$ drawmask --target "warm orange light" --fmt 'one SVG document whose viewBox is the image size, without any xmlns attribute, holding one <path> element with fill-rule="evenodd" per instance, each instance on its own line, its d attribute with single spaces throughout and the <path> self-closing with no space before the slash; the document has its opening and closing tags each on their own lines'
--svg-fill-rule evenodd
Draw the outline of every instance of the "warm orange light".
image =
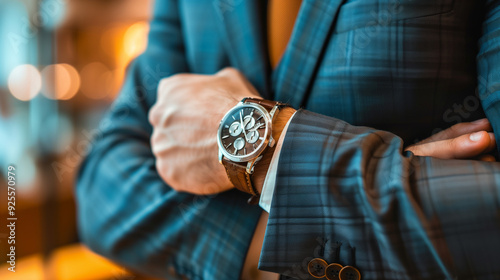
<svg viewBox="0 0 500 280">
<path fill-rule="evenodd" d="M 102 99 L 106 97 L 113 92 L 113 81 L 109 79 L 109 70 L 103 63 L 99 62 L 93 62 L 88 64 L 82 69 L 80 73 L 81 79 L 81 91 L 88 97 L 94 99 Z"/>
<path fill-rule="evenodd" d="M 78 73 L 75 68 L 70 65 L 66 64 L 56 64 L 54 65 L 50 65 L 46 67 L 42 70 L 42 77 L 44 82 L 43 87 L 43 94 L 47 97 L 51 99 L 67 100 L 72 98 L 78 91 L 80 87 L 80 78 Z"/>
<path fill-rule="evenodd" d="M 34 255 L 16 259 L 16 272 L 14 273 L 8 270 L 9 264 L 7 263 L 0 265 L 0 279 L 19 280 L 33 279 L 38 280 L 48 279 L 53 280 L 76 280 L 119 279 L 133 279 L 136 277 L 125 269 L 94 253 L 81 244 L 73 244 L 56 249 L 45 262 L 41 254 Z"/>
<path fill-rule="evenodd" d="M 132 59 L 140 54 L 146 49 L 147 43 L 147 37 L 149 29 L 149 24 L 146 22 L 137 22 L 128 28 L 125 33 L 123 41 L 125 54 L 130 58 L 128 59 Z"/>
<path fill-rule="evenodd" d="M 79 244 L 66 246 L 55 251 L 52 255 L 50 262 L 51 272 L 53 272 L 53 279 L 68 280 L 108 279 L 132 279 L 136 277 L 125 270 L 125 269 L 114 264 L 102 257 L 92 252 L 84 246 Z"/>
<path fill-rule="evenodd" d="M 20 259 L 16 259 L 16 270 L 14 273 L 8 270 L 9 264 L 3 264 L 0 267 L 0 279 L 19 280 L 33 279 L 36 280 L 40 279 L 44 279 L 44 275 L 43 258 L 41 254 L 34 254 L 36 255 L 27 256 Z"/>
<path fill-rule="evenodd" d="M 24 101 L 28 101 L 35 97 L 40 91 L 42 84 L 41 76 L 39 71 L 32 65 L 27 64 L 23 65 L 20 65 L 13 69 L 10 74 L 8 80 L 8 87 L 13 96 L 20 100 Z"/>
</svg>

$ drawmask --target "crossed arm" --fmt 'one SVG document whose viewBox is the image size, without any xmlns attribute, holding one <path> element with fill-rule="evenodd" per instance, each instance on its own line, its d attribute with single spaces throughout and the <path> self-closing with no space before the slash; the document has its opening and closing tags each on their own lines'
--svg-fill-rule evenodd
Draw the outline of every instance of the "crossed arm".
<svg viewBox="0 0 500 280">
<path fill-rule="evenodd" d="M 261 259 L 261 268 L 294 277 L 301 277 L 289 268 L 302 265 L 302 260 L 308 257 L 316 237 L 329 234 L 320 230 L 302 230 L 313 225 L 317 228 L 335 222 L 338 212 L 334 216 L 323 214 L 337 207 L 342 208 L 349 204 L 354 208 L 344 212 L 353 217 L 353 221 L 361 219 L 363 228 L 371 228 L 375 224 L 380 227 L 409 227 L 409 236 L 402 237 L 421 245 L 426 242 L 434 242 L 432 230 L 413 238 L 414 228 L 430 222 L 427 217 L 420 217 L 421 221 L 411 215 L 412 211 L 421 211 L 434 200 L 440 200 L 444 197 L 471 192 L 472 187 L 487 179 L 486 189 L 494 187 L 496 182 L 494 170 L 500 167 L 488 153 L 494 149 L 496 144 L 489 122 L 485 119 L 472 123 L 462 123 L 405 149 L 414 153 L 401 154 L 404 145 L 400 139 L 391 133 L 363 127 L 353 127 L 339 120 L 300 110 L 295 116 L 285 137 L 285 143 L 280 160 L 280 170 L 271 212 L 272 222 L 267 225 L 267 240 Z M 217 150 L 215 130 L 223 114 L 245 96 L 252 96 L 254 89 L 236 69 L 225 69 L 214 75 L 196 75 L 184 74 L 163 80 L 158 93 L 157 102 L 150 112 L 149 118 L 154 128 L 152 147 L 156 158 L 158 171 L 169 185 L 178 191 L 200 194 L 218 193 L 231 188 L 224 170 L 215 157 Z M 388 212 L 406 211 L 400 220 L 390 217 L 384 224 L 377 221 L 378 209 L 372 209 L 372 214 L 364 213 L 364 209 L 388 207 L 386 192 L 402 192 L 402 198 L 390 198 L 407 210 L 394 206 Z M 437 270 L 434 266 L 448 256 L 436 248 L 430 248 L 423 253 L 410 253 L 398 244 L 397 249 L 431 261 L 427 265 L 431 274 L 423 277 L 446 275 L 447 269 Z M 268 162 L 264 160 L 258 164 L 253 178 L 259 192 L 268 167 Z M 436 161 L 415 155 L 446 159 L 481 158 L 485 163 L 473 161 L 440 161 L 438 166 L 430 168 Z M 274 129 L 281 129 L 287 122 L 293 112 L 285 111 L 278 116 Z M 353 227 L 338 226 L 336 231 L 348 231 L 348 236 L 342 236 L 341 240 L 350 240 L 349 235 L 358 236 L 362 231 Z M 359 247 L 359 255 L 366 260 L 377 259 L 373 252 Z M 397 273 L 417 274 L 408 267 L 408 259 L 397 260 L 405 271 Z M 292 235 L 302 233 L 295 238 L 282 238 L 290 242 L 275 248 L 281 242 L 280 231 Z M 254 240 L 262 240 L 264 219 L 260 220 Z M 437 195 L 428 197 L 418 194 L 429 185 Z M 248 254 L 246 265 L 256 265 L 257 255 Z M 434 180 L 434 172 L 447 177 L 445 183 Z M 365 202 L 351 196 L 353 191 L 360 192 L 360 196 L 367 196 Z M 449 194 L 438 190 L 450 185 L 457 185 L 456 190 L 448 189 Z M 457 200 L 450 207 L 462 208 L 464 201 Z M 407 200 L 421 200 L 414 205 L 406 205 Z M 378 237 L 390 243 L 396 242 L 383 235 Z M 301 249 L 288 253 L 289 248 L 297 246 Z M 413 218 L 415 224 L 407 223 L 404 218 Z M 363 233 L 364 238 L 376 239 L 368 233 Z M 437 250 L 434 260 L 430 254 L 431 250 Z M 493 207 L 487 212 L 491 215 L 497 212 Z M 304 219 L 304 224 L 298 224 L 294 221 Z M 470 169 L 482 169 L 477 174 Z M 245 267 L 243 273 L 253 269 Z M 304 211 L 311 207 L 315 212 Z M 387 258 L 378 257 L 381 262 Z M 172 124 L 185 124 L 180 127 Z M 478 188 L 479 193 L 486 191 Z"/>
<path fill-rule="evenodd" d="M 187 191 L 212 194 L 232 187 L 219 182 L 215 171 L 219 166 L 216 157 L 215 130 L 207 127 L 215 126 L 225 112 L 205 112 L 209 109 L 219 110 L 224 101 L 210 95 L 224 96 L 212 88 L 221 89 L 222 84 L 229 85 L 230 90 L 221 92 L 236 92 L 245 95 L 251 95 L 251 90 L 244 90 L 248 86 L 235 70 L 225 70 L 220 77 L 183 75 L 165 80 L 161 83 L 171 82 L 180 83 L 170 88 L 177 90 L 158 91 L 159 98 L 148 117 L 155 125 L 154 134 L 148 124 L 147 98 L 137 104 L 137 98 L 123 99 L 128 95 L 122 95 L 108 115 L 110 125 L 98 139 L 81 172 L 77 192 L 79 202 L 82 236 L 88 245 L 98 252 L 134 269 L 159 276 L 165 276 L 170 267 L 178 273 L 193 278 L 201 277 L 219 279 L 234 279 L 235 271 L 241 271 L 261 210 L 247 205 L 245 195 L 233 190 L 213 196 L 197 196 L 182 192 L 176 192 L 172 188 L 192 187 Z M 435 152 L 450 157 L 466 157 L 479 155 L 491 149 L 494 142 L 486 131 L 492 130 L 486 120 L 475 124 L 462 124 L 431 139 L 443 141 L 418 145 L 411 148 L 416 153 Z M 159 176 L 163 171 L 178 168 L 174 175 L 187 169 L 183 164 L 189 165 L 192 172 L 198 176 L 174 177 L 180 179 L 200 180 L 193 183 L 165 185 L 164 180 L 170 180 L 168 174 Z M 340 130 L 335 125 L 341 121 L 321 116 L 312 116 L 305 114 L 311 122 L 308 127 L 319 128 L 313 125 L 331 123 L 331 127 L 323 127 L 317 138 Z M 375 150 L 382 149 L 399 159 L 402 142 L 390 140 L 369 145 Z M 398 171 L 408 172 L 406 160 L 399 161 L 368 173 L 375 176 Z M 288 139 L 296 139 L 299 130 L 309 135 L 303 124 L 292 124 Z M 288 267 L 293 267 L 293 262 L 280 267 L 270 267 L 263 261 L 261 268 L 285 274 Z M 299 150 L 294 152 L 311 154 L 324 143 L 309 143 L 307 147 L 311 151 Z M 191 152 L 183 163 L 178 160 L 183 148 Z M 483 172 L 494 176 L 497 166 L 485 166 Z M 361 129 L 352 128 L 361 140 L 369 136 Z M 398 139 L 389 133 L 370 130 L 371 135 L 384 134 L 389 139 Z M 471 132 L 481 131 L 479 141 L 470 140 Z M 241 96 L 228 99 L 226 106 L 231 107 L 239 100 Z M 204 164 L 211 174 L 203 177 L 203 166 L 199 168 L 194 164 Z M 289 156 L 295 149 L 285 147 L 283 151 Z M 279 180 L 277 190 L 283 191 L 286 187 Z M 95 212 L 95 203 L 107 206 Z M 247 258 L 247 263 L 256 266 L 255 253 L 253 260 Z M 280 166 L 291 164 L 291 159 L 284 159 Z M 341 171 L 343 166 L 330 166 L 331 170 Z M 374 184 L 371 188 L 380 189 L 385 184 Z M 156 157 L 151 153 L 150 134 Z M 456 162 L 439 162 L 446 165 L 456 166 Z M 216 100 L 215 106 L 206 106 L 210 100 Z M 191 92 L 205 99 L 189 97 Z M 188 145 L 187 139 L 199 142 L 193 145 Z M 421 167 L 433 162 L 430 158 L 427 163 L 422 161 Z M 461 171 L 456 171 L 455 178 L 460 179 Z M 188 121 L 168 119 L 174 116 Z M 273 203 L 273 207 L 284 207 L 279 203 Z M 281 181 L 292 175 L 279 176 Z M 300 164 L 297 160 L 308 156 L 300 156 L 293 161 Z M 164 129 L 174 136 L 168 138 Z M 357 144 L 344 147 L 364 147 Z M 165 152 L 164 148 L 171 149 L 174 153 Z M 278 230 L 272 226 L 268 233 Z M 272 216 L 281 212 L 272 210 Z M 234 253 L 230 256 L 226 255 L 227 250 Z M 131 69 L 142 69 L 134 65 Z M 255 269 L 244 269 L 256 273 Z M 293 120 L 301 122 L 302 117 Z M 213 116 L 212 121 L 205 116 Z M 438 172 L 446 168 L 436 168 Z M 193 186 L 201 186 L 197 191 Z"/>
<path fill-rule="evenodd" d="M 156 100 L 158 84 L 162 78 L 187 71 L 175 2 L 157 1 L 155 20 L 151 23 L 150 43 L 146 52 L 131 65 L 123 91 L 101 126 L 101 133 L 93 143 L 92 150 L 84 163 L 78 180 L 77 193 L 82 239 L 94 250 L 131 268 L 162 277 L 175 270 L 175 275 L 184 275 L 194 279 L 233 279 L 240 271 L 261 212 L 259 208 L 246 206 L 246 195 L 232 190 L 209 196 L 200 196 L 174 191 L 173 187 L 182 190 L 182 185 L 167 185 L 169 165 L 158 166 L 150 142 L 153 129 L 148 120 L 149 109 L 161 100 Z M 335 135 L 347 135 L 360 140 L 382 136 L 383 141 L 369 141 L 371 147 L 362 150 L 365 160 L 381 151 L 392 156 L 374 169 L 363 171 L 375 177 L 394 172 L 407 173 L 412 163 L 420 168 L 414 169 L 416 177 L 406 177 L 401 186 L 409 186 L 402 197 L 393 197 L 393 202 L 414 201 L 425 211 L 431 200 L 456 194 L 465 195 L 463 202 L 482 194 L 475 204 L 464 204 L 471 216 L 456 217 L 451 207 L 444 212 L 424 212 L 451 219 L 454 225 L 473 220 L 473 214 L 489 215 L 481 221 L 494 227 L 484 234 L 495 234 L 499 222 L 491 215 L 499 211 L 494 205 L 494 194 L 498 192 L 500 167 L 496 164 L 467 161 L 441 161 L 433 158 L 404 156 L 400 151 L 404 145 L 396 136 L 375 130 L 356 128 L 334 119 L 302 112 L 301 117 L 294 120 L 286 139 L 278 176 L 278 194 L 271 212 L 269 234 L 279 232 L 277 221 L 298 218 L 291 216 L 279 216 L 280 210 L 287 206 L 283 201 L 294 190 L 289 184 L 293 176 L 286 171 L 294 169 L 304 150 L 296 150 L 297 139 L 313 132 L 320 140 L 314 144 L 320 146 L 326 143 L 343 143 Z M 498 51 L 494 48 L 496 16 L 492 12 L 486 19 L 487 29 L 483 40 L 479 63 L 480 75 L 486 79 L 479 89 L 487 93 L 484 101 L 486 112 L 496 132 L 499 120 L 495 112 L 497 96 L 488 90 L 499 70 L 497 64 L 489 64 L 485 62 L 498 60 Z M 339 158 L 354 163 L 355 159 L 352 149 L 330 150 L 331 159 L 310 144 L 315 156 L 307 159 L 320 161 L 323 172 L 342 172 L 347 171 L 335 163 Z M 272 243 L 265 244 L 260 267 L 287 275 L 287 270 L 301 257 L 299 251 L 293 252 L 284 263 L 275 263 L 276 254 Z M 327 180 L 311 189 L 331 196 L 330 191 L 340 191 L 345 182 Z M 199 187 L 201 193 L 212 194 L 232 187 L 218 177 L 213 177 L 215 183 Z M 434 178 L 433 184 L 442 184 L 442 188 L 432 188 L 432 195 L 421 193 L 414 197 L 412 191 L 429 190 L 428 178 Z M 368 189 L 359 185 L 358 191 L 383 190 L 382 185 L 372 180 Z M 483 133 L 484 144 L 475 146 L 481 154 L 491 142 Z M 336 203 L 339 198 L 348 198 L 349 194 L 341 193 L 330 203 Z M 224 109 L 220 108 L 213 118 L 223 117 Z M 485 207 L 479 205 L 486 197 L 492 198 Z M 224 105 L 229 106 L 241 96 L 237 95 Z M 463 181 L 465 166 L 470 180 Z M 153 148 L 158 155 L 166 147 Z M 448 181 L 438 181 L 441 175 L 447 175 Z M 437 258 L 430 258 L 433 265 L 440 264 Z M 276 241 L 277 246 L 285 247 L 291 245 Z M 306 247 L 310 241 L 304 239 L 300 245 Z M 236 93 L 250 97 L 257 93 Z M 456 185 L 466 192 L 454 192 Z M 324 210 L 317 209 L 316 215 L 321 216 Z M 368 209 L 365 204 L 359 204 L 360 209 Z M 223 168 L 217 164 L 207 168 Z M 315 177 L 320 181 L 326 178 L 322 172 L 323 177 Z M 320 138 L 326 135 L 334 135 L 330 138 Z M 341 133 L 340 128 L 350 128 Z M 306 129 L 305 122 L 313 131 Z M 383 234 L 378 240 L 385 241 Z M 497 6 L 497 1 L 488 1 Z M 325 224 L 332 221 L 322 220 Z M 486 241 L 492 240 L 481 236 Z"/>
</svg>

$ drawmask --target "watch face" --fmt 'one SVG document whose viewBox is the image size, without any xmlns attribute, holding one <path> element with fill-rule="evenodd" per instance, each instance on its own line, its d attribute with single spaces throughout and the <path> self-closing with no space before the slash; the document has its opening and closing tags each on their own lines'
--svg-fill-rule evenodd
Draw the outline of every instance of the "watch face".
<svg viewBox="0 0 500 280">
<path fill-rule="evenodd" d="M 268 143 L 267 139 L 269 134 L 270 124 L 269 115 L 266 110 L 260 106 L 253 104 L 245 104 L 235 107 L 229 111 L 223 119 L 219 128 L 219 136 L 218 134 L 219 147 L 225 156 L 234 161 L 244 161 L 250 159 L 259 153 Z"/>
</svg>

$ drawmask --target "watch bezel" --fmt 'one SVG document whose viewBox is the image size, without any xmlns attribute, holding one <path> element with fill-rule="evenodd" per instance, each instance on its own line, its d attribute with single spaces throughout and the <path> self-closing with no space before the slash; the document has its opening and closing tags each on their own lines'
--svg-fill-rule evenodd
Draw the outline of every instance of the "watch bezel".
<svg viewBox="0 0 500 280">
<path fill-rule="evenodd" d="M 219 151 L 225 157 L 229 160 L 235 162 L 248 162 L 252 160 L 257 158 L 266 148 L 269 144 L 272 128 L 272 120 L 271 116 L 267 110 L 262 106 L 254 103 L 250 103 L 240 102 L 226 113 L 222 119 L 219 125 L 217 133 L 217 140 Z M 236 156 L 228 152 L 223 146 L 221 137 L 221 133 L 223 129 L 223 125 L 227 119 L 231 116 L 234 111 L 243 109 L 241 107 L 252 107 L 260 111 L 263 116 L 266 126 L 265 130 L 264 139 L 261 145 L 255 150 L 251 153 L 247 155 L 240 156 Z"/>
</svg>

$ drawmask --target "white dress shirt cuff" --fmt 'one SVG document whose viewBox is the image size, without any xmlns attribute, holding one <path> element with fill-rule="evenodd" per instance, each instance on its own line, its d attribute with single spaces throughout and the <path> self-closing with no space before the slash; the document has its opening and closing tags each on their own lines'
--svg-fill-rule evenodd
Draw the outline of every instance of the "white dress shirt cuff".
<svg viewBox="0 0 500 280">
<path fill-rule="evenodd" d="M 279 161 L 280 154 L 283 142 L 289 125 L 291 121 L 295 114 L 295 112 L 285 126 L 276 145 L 275 151 L 270 163 L 269 168 L 264 181 L 260 197 L 259 204 L 262 209 L 269 213 L 270 211 L 273 196 L 276 183 L 277 170 Z"/>
</svg>

